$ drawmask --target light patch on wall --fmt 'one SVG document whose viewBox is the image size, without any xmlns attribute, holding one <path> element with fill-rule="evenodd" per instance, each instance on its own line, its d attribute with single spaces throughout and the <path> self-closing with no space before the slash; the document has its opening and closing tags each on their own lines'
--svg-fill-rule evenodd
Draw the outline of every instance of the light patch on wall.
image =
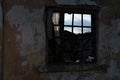
<svg viewBox="0 0 120 80">
<path fill-rule="evenodd" d="M 12 28 L 14 27 L 18 27 L 18 31 L 21 31 L 21 34 L 17 34 L 16 38 L 17 42 L 18 40 L 22 41 L 21 48 L 19 48 L 19 50 L 21 54 L 21 56 L 25 56 L 23 55 L 34 53 L 40 51 L 45 48 L 45 32 L 44 25 L 42 17 L 43 17 L 43 13 L 44 7 L 40 9 L 33 9 L 33 11 L 31 12 L 27 9 L 24 8 L 24 6 L 14 6 L 8 11 L 7 15 L 9 23 Z"/>
<path fill-rule="evenodd" d="M 115 56 L 119 54 L 120 48 L 120 43 L 119 45 L 120 38 L 119 34 L 120 30 L 120 22 L 119 24 L 120 20 L 120 19 L 115 19 L 117 20 L 112 20 L 111 26 L 107 25 L 103 24 L 105 23 L 100 23 L 99 32 L 99 40 L 98 45 L 99 45 L 97 53 L 98 51 L 99 54 L 99 58 L 101 59 L 98 59 L 103 61 L 98 61 L 102 63 L 100 64 L 106 64 L 107 63 L 108 65 L 108 61 L 106 61 L 106 57 L 109 61 L 110 58 L 114 58 Z"/>
<path fill-rule="evenodd" d="M 106 45 L 110 47 L 112 52 L 114 53 L 118 53 L 119 52 L 120 44 L 119 45 L 120 38 L 119 34 L 120 30 L 120 22 L 119 24 L 120 20 L 120 19 L 117 19 L 112 21 L 112 26 L 109 26 L 102 23 L 100 24 L 99 31 L 100 36 L 99 37 L 99 45 L 101 46 Z"/>
<path fill-rule="evenodd" d="M 24 66 L 28 64 L 27 60 L 26 62 L 25 60 L 24 63 L 23 61 L 21 65 Z"/>
<path fill-rule="evenodd" d="M 120 42 L 119 44 L 120 40 L 120 36 L 118 34 L 120 31 L 120 19 L 115 19 L 117 20 L 113 20 L 112 25 L 113 26 L 109 28 L 109 32 L 108 36 L 110 36 L 110 40 L 109 38 L 108 43 L 112 49 L 113 49 L 114 53 L 118 53 L 120 49 Z"/>
<path fill-rule="evenodd" d="M 116 61 L 115 60 L 111 60 L 110 63 L 110 67 L 108 69 L 108 73 L 106 75 L 109 80 L 120 80 L 119 70 L 117 68 Z"/>
</svg>

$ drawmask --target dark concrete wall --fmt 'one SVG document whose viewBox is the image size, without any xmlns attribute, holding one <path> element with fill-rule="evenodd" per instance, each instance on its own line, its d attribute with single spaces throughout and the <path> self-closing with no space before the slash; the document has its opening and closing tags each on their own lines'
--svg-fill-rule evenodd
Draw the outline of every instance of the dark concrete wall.
<svg viewBox="0 0 120 80">
<path fill-rule="evenodd" d="M 2 36 L 3 30 L 2 32 L 3 27 L 2 29 L 3 24 L 3 20 L 2 17 L 3 19 L 2 12 L 2 4 L 1 0 L 0 1 L 0 80 L 1 80 L 2 72 Z"/>
<path fill-rule="evenodd" d="M 4 13 L 5 17 L 4 26 L 4 54 L 3 52 L 4 58 L 4 71 L 4 80 L 120 80 L 120 58 L 119 60 L 120 54 L 120 42 L 119 44 L 120 38 L 120 14 L 119 9 L 120 1 L 118 0 L 89 0 L 30 0 L 4 0 Z M 70 72 L 66 72 L 46 73 L 42 73 L 38 72 L 44 69 L 45 62 L 46 48 L 45 30 L 44 17 L 42 17 L 46 14 L 44 14 L 45 6 L 48 5 L 63 5 L 61 4 L 68 5 L 82 5 L 80 4 L 96 5 L 100 6 L 99 17 L 99 36 L 98 34 L 99 39 L 98 50 L 97 50 L 99 58 L 98 64 L 101 65 L 107 65 L 102 67 L 106 67 L 105 72 L 101 69 L 101 71 L 94 70 L 96 71 L 90 71 Z M 38 69 L 39 66 L 39 70 Z"/>
</svg>

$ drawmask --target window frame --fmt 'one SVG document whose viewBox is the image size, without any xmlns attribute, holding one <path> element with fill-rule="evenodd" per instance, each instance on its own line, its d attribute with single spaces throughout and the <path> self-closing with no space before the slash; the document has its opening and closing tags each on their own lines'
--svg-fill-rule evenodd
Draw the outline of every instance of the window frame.
<svg viewBox="0 0 120 80">
<path fill-rule="evenodd" d="M 71 13 L 69 12 L 73 13 L 88 14 L 92 14 L 90 15 L 94 18 L 91 18 L 91 26 L 93 26 L 95 27 L 90 29 L 94 30 L 92 32 L 94 33 L 92 33 L 94 37 L 93 36 L 94 39 L 93 40 L 95 44 L 94 44 L 93 48 L 95 49 L 93 53 L 95 57 L 96 58 L 95 63 L 97 62 L 97 47 L 98 33 L 98 21 L 95 20 L 98 20 L 98 7 L 96 6 L 84 5 L 80 5 L 82 6 L 54 6 L 56 7 L 52 6 L 47 6 L 46 9 L 46 14 L 47 16 L 46 15 L 46 22 L 47 20 L 47 17 L 48 16 L 47 13 L 50 11 L 48 10 L 52 10 L 54 12 L 58 12 Z M 47 46 L 47 51 L 46 60 L 46 64 L 49 66 L 55 66 L 53 64 L 49 64 L 48 61 L 49 60 L 48 57 L 48 45 Z M 46 44 L 48 44 L 47 36 L 48 32 L 47 34 L 47 22 L 45 24 L 46 24 L 46 40 L 47 40 Z M 63 65 L 67 65 L 65 64 L 61 64 L 61 66 Z M 72 65 L 77 65 L 75 64 L 69 64 Z M 64 27 L 64 24 L 61 25 Z M 77 64 L 80 65 L 82 64 Z M 63 21 L 62 23 L 64 23 Z"/>
</svg>

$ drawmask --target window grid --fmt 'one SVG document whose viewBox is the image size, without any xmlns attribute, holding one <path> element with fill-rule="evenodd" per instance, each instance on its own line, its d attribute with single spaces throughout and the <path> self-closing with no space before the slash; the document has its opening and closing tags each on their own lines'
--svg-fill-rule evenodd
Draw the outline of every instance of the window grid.
<svg viewBox="0 0 120 80">
<path fill-rule="evenodd" d="M 83 31 L 84 28 L 88 28 L 93 29 L 91 27 L 93 26 L 84 26 L 83 23 L 83 15 L 85 14 L 80 14 L 82 15 L 81 18 L 81 26 L 75 25 L 74 24 L 74 14 L 76 13 L 72 13 L 72 25 L 65 25 L 65 20 L 64 23 L 64 27 L 72 27 L 72 33 L 74 33 L 74 29 L 73 31 L 74 27 L 78 27 L 82 29 L 81 31 L 81 34 L 83 34 L 84 30 Z M 91 15 L 90 13 L 89 15 Z M 65 12 L 65 14 L 66 14 L 66 13 Z M 64 15 L 64 17 L 65 17 L 65 16 Z M 90 18 L 91 18 L 91 17 L 90 16 Z M 91 22 L 91 21 L 90 20 L 90 22 Z"/>
<path fill-rule="evenodd" d="M 84 29 L 86 28 L 87 30 L 87 28 L 92 30 L 90 31 L 91 33 L 92 34 L 93 34 L 94 30 L 93 32 L 94 29 L 92 29 L 93 24 L 92 23 L 92 15 L 94 15 L 89 13 L 91 16 L 91 26 L 84 26 L 83 23 L 83 17 L 84 11 L 83 13 L 79 13 L 81 14 L 81 19 L 82 17 L 81 21 L 81 25 L 77 26 L 79 25 L 74 25 L 74 14 L 76 13 L 71 13 L 73 14 L 72 17 L 72 25 L 66 25 L 64 23 L 64 14 L 68 12 L 63 12 L 65 11 L 61 12 L 58 11 L 58 12 L 59 14 L 60 12 L 60 18 L 58 24 L 53 24 L 53 26 L 60 26 L 59 30 L 59 34 L 61 35 L 57 36 L 54 36 L 55 33 L 53 34 L 54 38 L 58 39 L 58 37 L 61 41 L 63 37 L 62 38 L 64 29 L 65 26 L 68 27 L 72 27 L 72 33 L 74 33 L 74 28 L 81 28 L 81 34 L 85 34 L 84 31 L 85 33 Z M 86 47 L 80 47 L 82 48 L 81 51 L 83 54 L 84 50 L 84 49 L 87 50 L 91 50 L 95 47 L 86 48 Z M 81 41 L 83 42 L 83 39 L 89 39 L 89 36 L 88 38 L 82 35 Z M 96 39 L 93 37 L 94 35 L 91 35 L 90 38 L 93 42 L 93 39 Z M 84 42 L 83 46 L 86 44 Z M 54 11 L 52 12 L 57 12 L 57 11 Z M 51 57 L 55 57 L 55 58 L 57 57 L 53 56 Z M 63 41 L 60 42 L 63 43 Z M 84 54 L 81 55 L 84 56 Z M 60 11 L 61 11 L 61 10 L 60 9 Z M 85 12 L 85 14 L 86 14 L 86 13 Z M 72 39 L 72 38 L 71 37 L 71 39 Z M 92 46 L 95 44 L 91 43 L 94 44 Z M 62 45 L 62 47 L 63 47 L 63 46 Z"/>
<path fill-rule="evenodd" d="M 75 13 L 72 13 L 72 25 L 64 25 L 64 23 L 63 23 L 63 29 L 64 27 L 69 27 L 72 28 L 72 33 L 74 33 L 74 31 L 73 28 L 76 28 L 77 27 L 77 28 L 81 28 L 81 34 L 82 34 L 81 42 L 83 43 L 84 40 L 83 39 L 90 39 L 90 38 L 84 38 L 83 34 L 84 34 L 84 28 L 89 28 L 92 29 L 91 26 L 83 26 L 83 14 L 81 14 L 81 26 L 76 26 L 74 25 L 74 15 Z M 83 52 L 84 52 L 84 50 L 92 50 L 92 48 L 86 48 L 86 47 L 84 47 L 85 46 L 85 42 L 81 48 L 79 45 L 78 47 L 80 47 L 81 49 L 80 49 L 80 52 L 82 53 L 81 56 L 83 56 L 84 55 Z M 60 36 L 55 37 L 56 39 L 60 39 L 61 41 Z M 60 26 L 60 23 L 58 25 L 54 24 L 54 26 Z M 63 15 L 66 13 L 63 13 Z M 63 16 L 64 18 L 65 16 Z M 63 22 L 65 22 L 64 20 Z M 70 39 L 72 39 L 71 37 Z M 63 43 L 62 41 L 61 43 Z M 91 31 L 91 32 L 93 32 Z M 65 20 L 65 19 L 64 19 Z"/>
</svg>

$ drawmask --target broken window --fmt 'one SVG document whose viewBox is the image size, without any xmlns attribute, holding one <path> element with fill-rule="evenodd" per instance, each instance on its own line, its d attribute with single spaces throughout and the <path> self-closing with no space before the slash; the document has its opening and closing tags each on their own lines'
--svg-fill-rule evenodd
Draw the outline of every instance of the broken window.
<svg viewBox="0 0 120 80">
<path fill-rule="evenodd" d="M 47 63 L 51 65 L 64 64 L 76 64 L 87 63 L 91 63 L 96 62 L 96 29 L 97 25 L 96 18 L 97 20 L 96 8 L 92 6 L 87 6 L 81 7 L 81 6 L 79 7 L 48 7 L 47 9 L 46 22 L 46 26 L 47 48 L 48 52 L 47 57 Z"/>
</svg>

